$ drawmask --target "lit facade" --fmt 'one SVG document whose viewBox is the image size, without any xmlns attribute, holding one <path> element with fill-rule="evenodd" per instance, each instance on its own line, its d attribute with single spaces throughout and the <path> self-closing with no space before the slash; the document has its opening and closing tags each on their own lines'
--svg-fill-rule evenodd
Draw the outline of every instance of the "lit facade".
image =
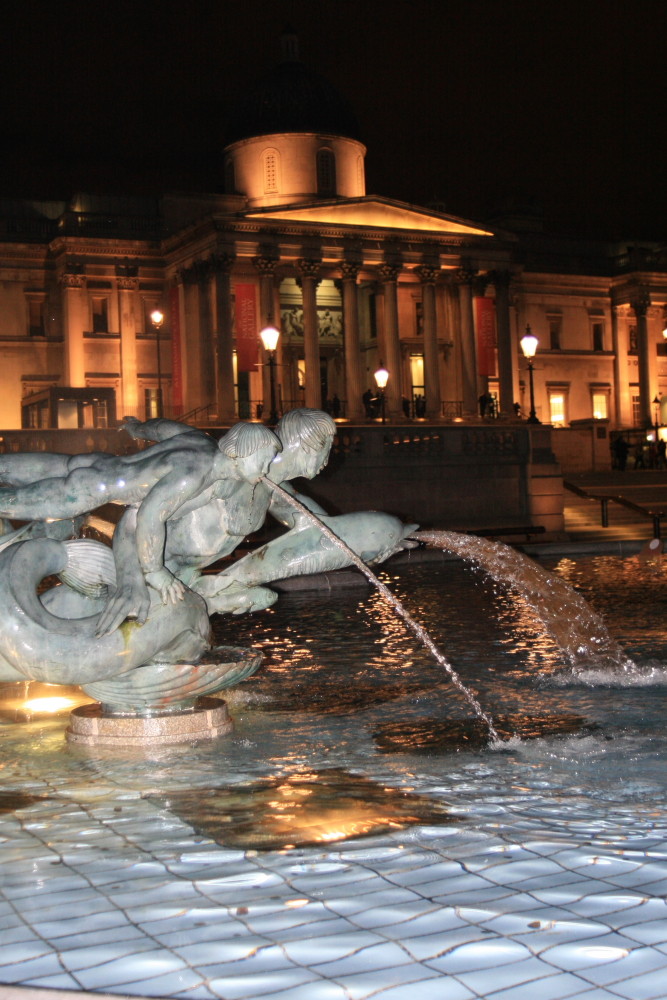
<svg viewBox="0 0 667 1000">
<path fill-rule="evenodd" d="M 222 424 L 267 414 L 270 394 L 268 369 L 259 338 L 260 328 L 271 323 L 281 329 L 276 361 L 278 408 L 326 406 L 339 418 L 358 422 L 376 417 L 374 372 L 383 364 L 390 373 L 385 393 L 386 419 L 480 420 L 480 396 L 492 399 L 484 418 L 516 419 L 516 406 L 528 414 L 527 373 L 519 342 L 528 324 L 540 342 L 533 369 L 537 417 L 560 427 L 595 418 L 615 427 L 643 426 L 655 422 L 653 399 L 667 397 L 667 351 L 662 333 L 667 315 L 667 257 L 654 245 L 640 249 L 551 239 L 511 218 L 487 226 L 365 192 L 364 146 L 346 104 L 289 53 L 283 65 L 239 107 L 224 154 L 224 194 L 165 196 L 158 200 L 77 196 L 70 203 L 0 202 L 0 426 L 103 426 L 121 416 L 190 415 L 200 423 Z M 149 317 L 158 306 L 166 316 L 158 329 Z"/>
</svg>

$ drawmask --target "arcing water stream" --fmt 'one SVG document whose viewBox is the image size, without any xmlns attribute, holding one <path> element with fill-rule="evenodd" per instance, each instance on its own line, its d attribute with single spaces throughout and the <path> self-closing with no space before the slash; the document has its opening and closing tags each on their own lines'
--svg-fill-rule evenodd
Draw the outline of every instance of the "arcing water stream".
<svg viewBox="0 0 667 1000">
<path fill-rule="evenodd" d="M 467 700 L 477 716 L 487 727 L 492 742 L 499 742 L 500 738 L 490 715 L 486 713 L 473 693 L 461 680 L 458 674 L 440 651 L 424 628 L 412 618 L 401 602 L 352 549 L 323 523 L 320 519 L 290 494 L 268 479 L 263 481 L 284 500 L 294 507 L 322 532 L 325 536 L 343 551 L 354 565 L 358 568 L 377 589 L 384 599 L 404 621 L 408 627 L 446 671 L 454 685 Z"/>
<path fill-rule="evenodd" d="M 572 667 L 630 671 L 635 670 L 635 664 L 609 633 L 604 623 L 593 611 L 586 601 L 566 581 L 544 569 L 526 556 L 505 544 L 466 534 L 446 531 L 419 531 L 411 537 L 452 553 L 479 567 L 495 581 L 512 588 L 529 601 L 532 609 L 565 655 Z"/>
</svg>

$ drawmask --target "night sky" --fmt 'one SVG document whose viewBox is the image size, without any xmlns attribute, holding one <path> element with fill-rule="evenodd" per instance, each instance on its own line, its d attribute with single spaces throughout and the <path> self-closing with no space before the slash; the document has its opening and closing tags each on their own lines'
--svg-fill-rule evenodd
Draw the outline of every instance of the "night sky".
<svg viewBox="0 0 667 1000">
<path fill-rule="evenodd" d="M 298 31 L 303 60 L 326 76 L 353 104 L 367 145 L 367 191 L 419 204 L 440 203 L 449 213 L 481 221 L 505 202 L 541 208 L 551 231 L 614 238 L 667 240 L 667 3 L 650 0 L 455 0 L 183 0 L 83 1 L 25 0 L 4 11 L 0 49 L 0 197 L 69 198 L 76 190 L 153 195 L 165 190 L 220 190 L 221 152 L 226 116 L 240 94 L 279 60 L 279 35 L 288 22 Z"/>
</svg>

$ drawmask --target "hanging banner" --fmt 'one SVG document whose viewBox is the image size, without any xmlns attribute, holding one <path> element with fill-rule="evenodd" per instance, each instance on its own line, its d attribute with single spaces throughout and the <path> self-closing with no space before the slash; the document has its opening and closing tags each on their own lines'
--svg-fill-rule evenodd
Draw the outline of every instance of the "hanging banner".
<svg viewBox="0 0 667 1000">
<path fill-rule="evenodd" d="M 169 292 L 169 315 L 171 323 L 171 358 L 172 380 L 172 408 L 174 417 L 177 418 L 183 414 L 183 387 L 180 314 L 179 287 L 173 284 Z"/>
<path fill-rule="evenodd" d="M 239 372 L 249 372 L 257 370 L 258 354 L 258 331 L 256 297 L 256 286 L 252 284 L 235 284 L 235 319 L 237 362 Z"/>
<path fill-rule="evenodd" d="M 483 376 L 497 376 L 496 357 L 495 300 L 488 297 L 475 297 L 475 314 L 477 342 L 478 375 Z"/>
</svg>

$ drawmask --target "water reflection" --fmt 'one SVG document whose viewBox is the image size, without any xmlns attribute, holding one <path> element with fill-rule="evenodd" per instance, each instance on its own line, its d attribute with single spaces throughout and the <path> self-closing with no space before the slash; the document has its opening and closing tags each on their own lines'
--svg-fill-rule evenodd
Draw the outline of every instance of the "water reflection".
<svg viewBox="0 0 667 1000">
<path fill-rule="evenodd" d="M 450 820 L 450 812 L 445 804 L 417 794 L 386 786 L 342 768 L 327 769 L 245 783 L 231 787 L 211 788 L 173 792 L 168 795 L 151 794 L 143 797 L 159 804 L 189 824 L 198 833 L 211 838 L 223 847 L 260 850 L 274 850 L 333 842 L 396 830 L 419 823 L 438 825 Z"/>
</svg>

